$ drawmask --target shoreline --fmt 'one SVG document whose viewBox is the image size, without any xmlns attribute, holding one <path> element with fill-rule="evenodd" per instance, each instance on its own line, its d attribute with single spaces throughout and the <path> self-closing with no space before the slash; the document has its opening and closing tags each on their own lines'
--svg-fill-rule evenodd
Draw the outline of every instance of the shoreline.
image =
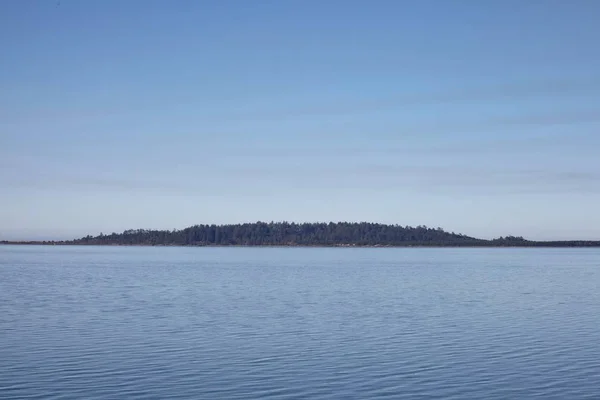
<svg viewBox="0 0 600 400">
<path fill-rule="evenodd" d="M 419 248 L 468 248 L 472 249 L 476 248 L 499 249 L 526 248 L 600 248 L 600 242 L 590 241 L 590 244 L 570 244 L 567 242 L 564 244 L 558 244 L 542 242 L 534 242 L 533 244 L 513 245 L 492 245 L 488 244 L 474 245 L 461 245 L 451 244 L 447 245 L 419 244 L 393 245 L 352 245 L 344 244 L 322 245 L 217 245 L 199 245 L 161 244 L 157 245 L 145 244 L 104 244 L 82 243 L 39 242 L 5 241 L 0 241 L 0 246 L 54 246 L 75 247 L 79 246 L 98 247 L 162 247 L 185 248 L 341 248 L 358 249 L 363 248 L 386 249 Z"/>
</svg>

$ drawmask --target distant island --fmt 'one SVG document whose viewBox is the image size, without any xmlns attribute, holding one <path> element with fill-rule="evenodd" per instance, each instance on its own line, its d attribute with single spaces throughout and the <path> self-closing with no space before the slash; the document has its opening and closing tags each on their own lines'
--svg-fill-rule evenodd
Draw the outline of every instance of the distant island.
<svg viewBox="0 0 600 400">
<path fill-rule="evenodd" d="M 101 234 L 97 236 L 88 236 L 78 239 L 63 241 L 1 241 L 0 244 L 88 245 L 155 246 L 254 246 L 325 247 L 600 247 L 600 241 L 531 241 L 519 236 L 510 236 L 489 240 L 481 239 L 446 231 L 441 228 L 432 228 L 424 226 L 413 227 L 397 225 L 362 222 L 358 223 L 344 222 L 314 223 L 266 222 L 219 225 L 197 225 L 179 230 L 127 230 L 121 233 Z"/>
</svg>

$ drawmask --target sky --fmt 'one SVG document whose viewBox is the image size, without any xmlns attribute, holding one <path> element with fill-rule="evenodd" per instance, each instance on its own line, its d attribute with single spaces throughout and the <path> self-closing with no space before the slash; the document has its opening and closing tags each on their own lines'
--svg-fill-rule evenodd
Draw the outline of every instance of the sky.
<svg viewBox="0 0 600 400">
<path fill-rule="evenodd" d="M 177 229 L 196 224 L 265 221 L 365 221 L 436 227 L 484 238 L 513 235 L 539 240 L 600 238 L 600 49 L 600 2 L 593 0 L 422 0 L 416 1 L 255 0 L 174 1 L 154 0 L 4 0 L 0 2 L 0 240 L 62 239 L 134 229 Z"/>
</svg>

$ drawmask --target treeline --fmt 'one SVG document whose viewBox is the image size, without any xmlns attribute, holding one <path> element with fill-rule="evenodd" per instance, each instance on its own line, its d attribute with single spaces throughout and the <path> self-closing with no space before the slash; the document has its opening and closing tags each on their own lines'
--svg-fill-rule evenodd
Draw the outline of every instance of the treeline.
<svg viewBox="0 0 600 400">
<path fill-rule="evenodd" d="M 12 242 L 4 241 L 0 244 L 92 245 L 135 245 L 158 246 L 332 246 L 353 247 L 365 246 L 388 247 L 412 246 L 451 247 L 600 247 L 600 241 L 554 241 L 542 242 L 530 241 L 518 236 L 510 236 L 489 240 L 480 239 L 452 232 L 447 232 L 440 228 L 432 228 L 424 226 L 415 227 L 363 222 L 359 223 L 339 222 L 321 223 L 258 222 L 253 223 L 222 225 L 197 225 L 179 230 L 127 230 L 121 233 L 101 234 L 97 236 L 88 236 L 70 241 L 22 242 Z"/>
<path fill-rule="evenodd" d="M 416 227 L 362 222 L 358 223 L 341 222 L 333 223 L 257 222 L 253 223 L 222 225 L 197 225 L 179 230 L 127 230 L 122 233 L 102 234 L 95 236 L 87 236 L 64 244 L 115 245 L 184 246 L 446 246 L 450 247 L 461 246 L 525 247 L 550 246 L 566 247 L 600 246 L 600 242 L 533 242 L 517 236 L 509 236 L 491 240 L 483 240 L 452 232 L 447 232 L 441 228 L 432 228 L 425 226 Z"/>
<path fill-rule="evenodd" d="M 127 230 L 122 233 L 102 234 L 94 237 L 89 236 L 69 242 L 73 244 L 133 245 L 236 246 L 411 246 L 470 246 L 483 245 L 485 241 L 459 234 L 447 232 L 440 228 L 429 228 L 425 226 L 414 227 L 371 223 L 356 223 L 340 222 L 321 223 L 257 222 L 253 223 L 222 225 L 197 225 L 179 230 Z"/>
</svg>

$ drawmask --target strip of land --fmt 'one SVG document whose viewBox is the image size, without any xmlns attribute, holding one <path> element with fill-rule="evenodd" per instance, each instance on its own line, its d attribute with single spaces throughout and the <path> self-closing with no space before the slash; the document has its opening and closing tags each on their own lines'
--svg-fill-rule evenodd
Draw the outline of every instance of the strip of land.
<svg viewBox="0 0 600 400">
<path fill-rule="evenodd" d="M 600 241 L 583 240 L 571 241 L 531 241 L 519 236 L 510 236 L 489 240 L 477 238 L 436 228 L 421 226 L 414 227 L 397 225 L 362 222 L 358 223 L 340 222 L 321 223 L 257 222 L 253 223 L 218 225 L 196 225 L 180 230 L 147 230 L 143 229 L 127 230 L 121 233 L 101 234 L 94 236 L 89 235 L 79 239 L 60 241 L 2 241 L 0 244 L 41 245 L 108 245 L 131 246 L 274 246 L 297 247 L 600 247 Z"/>
</svg>

